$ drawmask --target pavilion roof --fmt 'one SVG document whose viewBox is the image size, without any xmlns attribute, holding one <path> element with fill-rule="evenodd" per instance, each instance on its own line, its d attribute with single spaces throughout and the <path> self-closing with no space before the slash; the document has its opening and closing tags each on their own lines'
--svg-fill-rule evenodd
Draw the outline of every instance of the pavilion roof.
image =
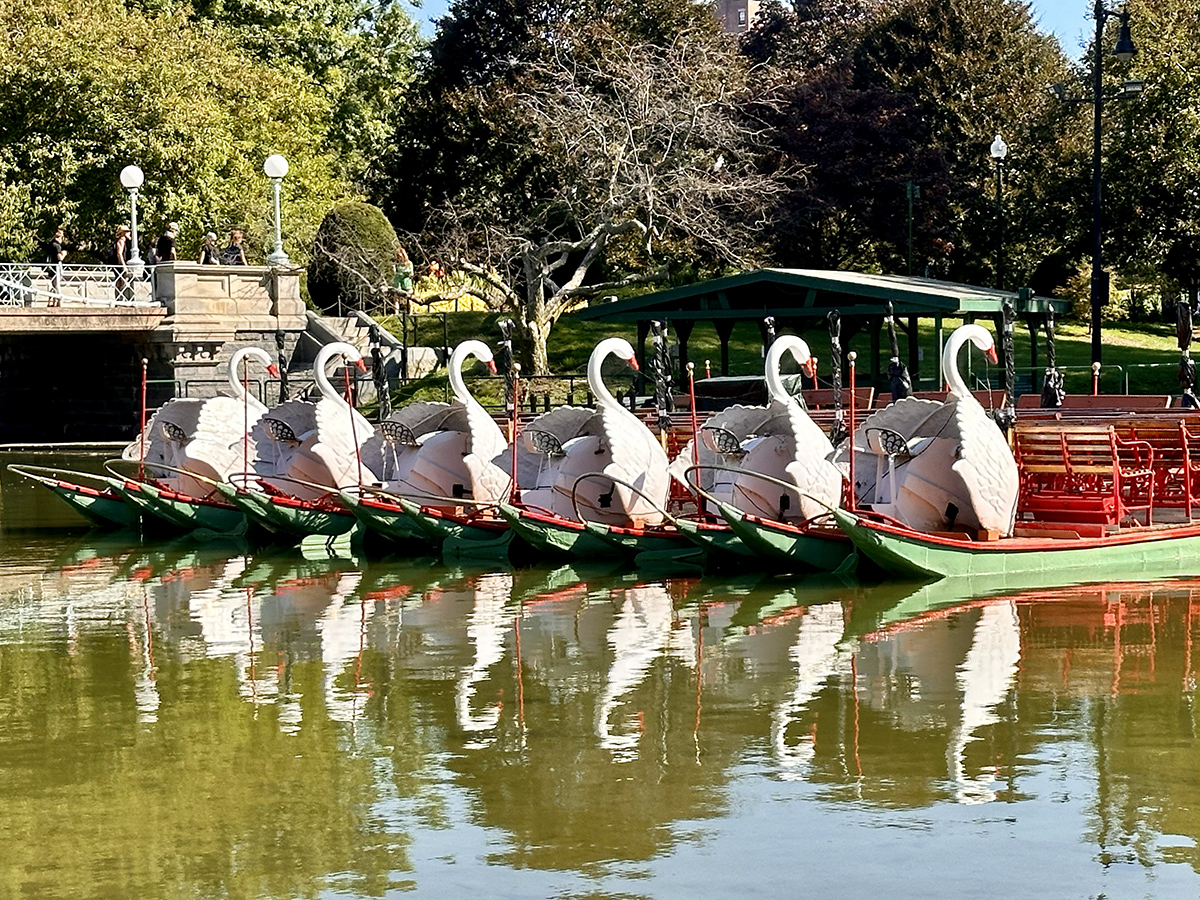
<svg viewBox="0 0 1200 900">
<path fill-rule="evenodd" d="M 1067 300 L 1030 295 L 1025 301 L 1018 292 L 968 285 L 915 276 L 884 275 L 843 271 L 769 268 L 762 269 L 655 292 L 620 301 L 592 305 L 576 314 L 582 319 L 611 321 L 757 319 L 770 315 L 780 318 L 824 317 L 830 310 L 837 309 L 844 315 L 883 315 L 890 300 L 897 316 L 937 316 L 992 315 L 1000 313 L 1004 298 L 1012 298 L 1016 314 L 1043 313 L 1051 303 L 1058 314 L 1067 310 Z"/>
</svg>

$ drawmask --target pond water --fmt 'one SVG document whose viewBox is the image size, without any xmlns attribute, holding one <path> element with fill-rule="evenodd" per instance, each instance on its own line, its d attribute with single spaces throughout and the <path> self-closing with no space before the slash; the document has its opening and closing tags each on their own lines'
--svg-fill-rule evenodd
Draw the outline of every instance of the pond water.
<svg viewBox="0 0 1200 900">
<path fill-rule="evenodd" d="M 55 530 L 0 531 L 0 897 L 43 898 L 531 897 L 568 898 L 824 897 L 1193 898 L 1200 894 L 1200 580 L 1073 586 L 978 598 L 934 585 L 863 585 L 835 579 L 637 577 L 615 568 L 461 569 L 433 560 L 365 560 L 301 550 L 249 553 L 244 547 Z M 22 494 L 5 490 L 5 521 L 29 521 Z"/>
</svg>

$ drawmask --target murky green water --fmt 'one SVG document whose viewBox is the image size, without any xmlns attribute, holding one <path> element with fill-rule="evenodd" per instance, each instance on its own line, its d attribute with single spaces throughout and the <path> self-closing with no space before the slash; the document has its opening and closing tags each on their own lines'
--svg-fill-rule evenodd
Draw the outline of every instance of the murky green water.
<svg viewBox="0 0 1200 900">
<path fill-rule="evenodd" d="M 601 569 L 454 570 L 434 560 L 363 561 L 289 552 L 250 556 L 217 544 L 152 544 L 77 534 L 9 531 L 0 539 L 0 896 L 37 898 L 550 897 L 612 898 L 813 897 L 1195 898 L 1200 891 L 1200 714 L 1197 702 L 1200 582 L 1042 589 L 978 602 L 935 588 L 856 586 L 833 580 L 645 580 Z"/>
</svg>

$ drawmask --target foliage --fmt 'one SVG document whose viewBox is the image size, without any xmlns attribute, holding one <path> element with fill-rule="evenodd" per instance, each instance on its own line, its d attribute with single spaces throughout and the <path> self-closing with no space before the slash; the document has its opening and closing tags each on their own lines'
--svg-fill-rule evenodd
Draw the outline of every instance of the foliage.
<svg viewBox="0 0 1200 900">
<path fill-rule="evenodd" d="M 937 196 L 943 205 L 937 208 L 917 207 L 928 240 L 919 258 L 927 259 L 939 249 L 946 255 L 936 270 L 944 277 L 972 283 L 993 283 L 996 216 L 993 186 L 994 164 L 988 152 L 996 132 L 1002 133 L 1008 142 L 1005 247 L 1013 273 L 1008 285 L 1024 284 L 1041 257 L 1062 239 L 1061 222 L 1026 212 L 1046 208 L 1045 191 L 1058 181 L 1054 168 L 1053 101 L 1044 86 L 1061 78 L 1067 63 L 1053 38 L 1037 33 L 1029 6 L 1017 0 L 909 0 L 894 5 L 869 27 L 855 55 L 856 86 L 877 86 L 912 96 L 928 126 L 930 144 L 944 154 L 946 169 L 931 183 L 917 165 L 910 172 L 925 196 Z"/>
<path fill-rule="evenodd" d="M 756 213 L 772 184 L 757 169 L 754 127 L 742 119 L 737 89 L 744 72 L 719 38 L 709 17 L 701 29 L 679 31 L 662 23 L 695 21 L 692 4 L 664 2 L 638 16 L 621 2 L 605 13 L 558 25 L 553 40 L 518 41 L 510 58 L 488 58 L 489 44 L 462 52 L 466 70 L 453 78 L 435 66 L 427 75 L 434 101 L 414 91 L 415 111 L 442 123 L 400 136 L 405 143 L 391 171 L 405 170 L 403 159 L 416 163 L 415 182 L 437 186 L 416 205 L 407 184 L 394 177 L 386 192 L 401 224 L 421 232 L 420 243 L 429 251 L 486 280 L 501 293 L 527 339 L 534 374 L 547 370 L 546 339 L 556 319 L 582 297 L 665 278 L 675 258 L 738 262 L 753 256 Z M 435 40 L 433 60 L 447 60 L 445 49 Z M 456 86 L 486 77 L 491 81 L 467 90 Z M 613 241 L 620 242 L 620 255 L 606 255 Z M 447 161 L 459 158 L 466 163 L 450 171 Z M 446 179 L 429 178 L 431 168 Z"/>
<path fill-rule="evenodd" d="M 1200 44 L 1196 41 L 1197 15 L 1195 4 L 1186 0 L 1137 0 L 1128 4 L 1131 27 L 1138 53 L 1127 70 L 1111 59 L 1105 60 L 1105 70 L 1113 69 L 1113 81 L 1126 77 L 1144 80 L 1145 90 L 1137 99 L 1104 107 L 1108 151 L 1104 163 L 1106 253 L 1110 261 L 1195 297 L 1200 288 Z"/>
<path fill-rule="evenodd" d="M 1 204 L 14 214 L 0 219 L 0 255 L 27 259 L 36 236 L 44 236 L 58 223 L 67 223 L 70 241 L 86 249 L 104 247 L 117 223 L 128 219 L 128 201 L 117 177 L 123 166 L 135 161 L 147 174 L 138 202 L 143 234 L 151 235 L 169 218 L 181 223 L 181 252 L 190 256 L 204 231 L 243 226 L 251 248 L 265 245 L 270 223 L 270 187 L 260 168 L 270 152 L 282 152 L 293 166 L 283 192 L 283 224 L 287 242 L 305 254 L 321 214 L 348 188 L 336 175 L 338 163 L 320 140 L 330 127 L 330 109 L 301 72 L 285 65 L 267 65 L 246 57 L 223 30 L 172 11 L 149 16 L 110 0 L 14 0 L 0 9 L 0 178 L 5 187 Z"/>
<path fill-rule="evenodd" d="M 355 201 L 337 205 L 327 213 L 317 231 L 312 247 L 307 280 L 310 299 L 318 309 L 328 312 L 341 309 L 344 304 L 358 309 L 376 305 L 362 302 L 363 297 L 382 298 L 391 285 L 394 274 L 395 249 L 398 245 L 395 230 L 380 209 L 369 204 Z"/>
<path fill-rule="evenodd" d="M 1037 33 L 1026 5 L 1015 0 L 903 0 L 878 4 L 839 0 L 812 0 L 790 9 L 768 2 L 754 30 L 743 39 L 742 51 L 765 68 L 756 80 L 758 101 L 781 158 L 796 163 L 788 194 L 775 212 L 779 223 L 773 253 L 784 264 L 906 272 L 908 251 L 908 182 L 920 193 L 913 201 L 913 255 L 915 272 L 984 284 L 996 280 L 996 214 L 989 147 L 996 132 L 1003 132 L 1011 148 L 1006 165 L 1006 230 L 1007 286 L 1028 283 L 1044 258 L 1062 250 L 1062 233 L 1073 241 L 1078 234 L 1063 222 L 1058 184 L 1062 167 L 1055 145 L 1055 113 L 1043 85 L 1060 77 L 1067 63 L 1051 39 Z"/>
</svg>

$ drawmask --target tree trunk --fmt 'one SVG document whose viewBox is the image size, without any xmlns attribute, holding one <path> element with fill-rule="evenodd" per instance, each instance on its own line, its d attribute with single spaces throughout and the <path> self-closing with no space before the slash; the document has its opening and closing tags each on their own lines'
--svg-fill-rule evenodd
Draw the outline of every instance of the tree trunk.
<svg viewBox="0 0 1200 900">
<path fill-rule="evenodd" d="M 554 323 L 548 318 L 538 320 L 530 318 L 523 323 L 529 340 L 531 375 L 550 375 L 547 352 L 548 338 Z"/>
</svg>

